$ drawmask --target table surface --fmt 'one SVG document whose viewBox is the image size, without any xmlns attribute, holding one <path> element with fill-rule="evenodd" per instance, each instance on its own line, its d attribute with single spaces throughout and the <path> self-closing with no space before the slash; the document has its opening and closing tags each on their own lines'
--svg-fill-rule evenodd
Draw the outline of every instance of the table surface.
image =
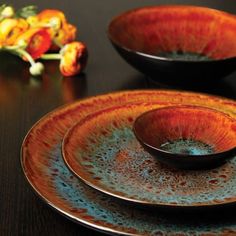
<svg viewBox="0 0 236 236">
<path fill-rule="evenodd" d="M 41 79 L 31 78 L 28 73 L 28 65 L 10 55 L 0 55 L 0 235 L 35 235 L 90 235 L 96 232 L 72 222 L 57 213 L 38 198 L 34 193 L 24 177 L 20 164 L 20 150 L 23 139 L 30 127 L 39 119 L 48 112 L 64 104 L 72 102 L 77 99 L 103 93 L 121 90 L 150 88 L 159 86 L 150 84 L 145 76 L 136 71 L 120 58 L 111 45 L 106 35 L 106 28 L 111 18 L 125 10 L 140 6 L 166 3 L 166 1 L 156 0 L 137 1 L 125 0 L 102 0 L 58 1 L 54 0 L 48 1 L 42 0 L 37 2 L 39 9 L 50 8 L 57 8 L 63 10 L 71 23 L 75 24 L 79 30 L 78 39 L 85 42 L 89 50 L 89 61 L 85 73 L 76 77 L 64 78 L 60 75 L 57 62 L 46 63 L 46 71 Z M 216 83 L 210 88 L 199 88 L 198 91 L 209 93 L 236 99 L 236 72 Z M 208 6 L 236 14 L 236 3 L 231 0 L 213 0 L 197 1 L 191 0 L 188 4 Z M 17 7 L 32 4 L 32 1 L 22 0 L 7 1 Z M 168 3 L 175 4 L 187 3 L 185 1 L 169 0 Z M 103 235 L 101 232 L 95 235 Z"/>
</svg>

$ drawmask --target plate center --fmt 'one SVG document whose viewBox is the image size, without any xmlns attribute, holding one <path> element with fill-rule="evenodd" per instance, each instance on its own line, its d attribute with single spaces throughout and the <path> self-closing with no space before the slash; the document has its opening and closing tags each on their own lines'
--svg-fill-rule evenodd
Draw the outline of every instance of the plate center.
<svg viewBox="0 0 236 236">
<path fill-rule="evenodd" d="M 189 139 L 179 139 L 177 140 L 169 141 L 161 145 L 160 148 L 165 151 L 172 153 L 179 154 L 198 155 L 205 155 L 214 153 L 214 149 L 212 146 L 200 141 Z"/>
</svg>

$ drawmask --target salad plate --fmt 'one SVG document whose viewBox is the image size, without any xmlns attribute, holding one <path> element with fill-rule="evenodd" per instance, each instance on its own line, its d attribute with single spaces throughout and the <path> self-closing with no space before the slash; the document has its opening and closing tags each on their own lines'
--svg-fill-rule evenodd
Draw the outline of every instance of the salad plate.
<svg viewBox="0 0 236 236">
<path fill-rule="evenodd" d="M 187 217 L 171 214 L 163 213 L 158 211 L 152 212 L 130 206 L 97 191 L 88 186 L 74 176 L 67 168 L 63 160 L 61 152 L 62 141 L 65 134 L 74 124 L 89 115 L 100 110 L 111 107 L 144 102 L 154 102 L 162 105 L 183 104 L 193 104 L 211 107 L 222 111 L 235 118 L 236 102 L 229 100 L 207 95 L 190 93 L 186 93 L 175 91 L 147 90 L 137 90 L 108 94 L 90 98 L 67 105 L 49 113 L 36 123 L 31 129 L 23 141 L 21 153 L 21 162 L 24 173 L 29 183 L 37 194 L 48 204 L 53 208 L 68 218 L 74 221 L 107 233 L 113 233 L 122 235 L 175 235 L 179 234 L 184 235 L 191 235 L 195 234 L 202 235 L 206 234 L 221 235 L 236 234 L 236 219 L 234 216 L 210 214 L 205 214 L 200 217 L 194 214 Z"/>
<path fill-rule="evenodd" d="M 143 149 L 138 141 L 135 137 L 133 130 L 133 124 L 137 117 L 144 112 L 157 108 L 161 108 L 165 104 L 145 103 L 139 103 L 122 106 L 114 107 L 96 112 L 88 116 L 69 130 L 64 139 L 62 147 L 63 154 L 65 161 L 69 168 L 73 172 L 88 185 L 107 194 L 132 202 L 147 205 L 167 207 L 196 207 L 220 205 L 230 203 L 236 202 L 236 190 L 235 186 L 236 180 L 236 159 L 220 167 L 209 170 L 178 170 L 163 164 Z M 168 106 L 167 102 L 164 106 Z"/>
</svg>

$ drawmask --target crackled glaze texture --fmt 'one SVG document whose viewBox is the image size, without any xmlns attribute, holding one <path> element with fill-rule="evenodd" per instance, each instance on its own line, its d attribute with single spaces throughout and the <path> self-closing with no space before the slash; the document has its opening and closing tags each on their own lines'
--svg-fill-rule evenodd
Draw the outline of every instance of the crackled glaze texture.
<svg viewBox="0 0 236 236">
<path fill-rule="evenodd" d="M 138 116 L 144 112 L 161 106 L 158 104 L 139 103 L 141 104 L 130 105 L 119 107 L 115 107 L 92 114 L 74 126 L 66 136 L 64 140 L 63 151 L 65 160 L 71 170 L 87 183 L 95 188 L 120 198 L 142 203 L 162 205 L 192 206 L 222 204 L 236 200 L 236 170 L 235 168 L 236 160 L 221 167 L 210 171 L 177 171 L 166 167 L 162 165 L 142 149 L 135 137 L 132 130 L 134 121 Z M 186 106 L 180 108 L 174 109 L 174 114 L 169 112 L 174 107 L 161 109 L 145 113 L 139 118 L 137 123 L 141 122 L 142 126 L 138 126 L 143 136 L 149 138 L 150 144 L 157 146 L 169 139 L 172 140 L 177 134 L 186 139 L 190 136 L 195 139 L 214 144 L 217 151 L 225 150 L 224 148 L 230 148 L 235 147 L 236 132 L 231 129 L 235 123 L 234 119 L 209 109 Z M 206 122 L 207 117 L 212 120 L 212 125 Z M 144 119 L 150 121 L 150 123 L 142 122 Z M 176 131 L 175 126 L 176 122 L 179 124 Z M 199 121 L 195 123 L 197 116 Z M 187 122 L 188 126 L 182 126 Z M 216 125 L 220 133 L 217 133 Z"/>
<path fill-rule="evenodd" d="M 115 43 L 125 48 L 135 51 L 158 56 L 169 56 L 173 59 L 190 60 L 198 61 L 204 59 L 219 59 L 228 58 L 236 56 L 236 46 L 235 42 L 236 34 L 236 20 L 234 16 L 223 12 L 203 7 L 189 6 L 157 6 L 155 7 L 148 7 L 132 10 L 119 16 L 113 20 L 109 28 L 110 36 Z"/>
<path fill-rule="evenodd" d="M 118 201 L 105 195 L 93 190 L 74 177 L 66 167 L 61 155 L 61 142 L 66 131 L 77 121 L 79 121 L 87 115 L 102 109 L 114 106 L 138 102 L 153 102 L 160 103 L 160 106 L 171 105 L 178 103 L 196 104 L 212 107 L 224 111 L 230 115 L 235 117 L 236 106 L 235 102 L 214 97 L 197 94 L 165 91 L 135 91 L 131 92 L 122 92 L 95 97 L 68 105 L 50 113 L 40 120 L 31 130 L 26 137 L 22 146 L 22 155 L 21 160 L 23 169 L 28 181 L 41 198 L 61 213 L 73 220 L 104 231 L 129 235 L 205 235 L 209 234 L 214 235 L 227 235 L 236 233 L 236 220 L 234 216 L 228 217 L 218 217 L 213 214 L 207 216 L 204 214 L 201 218 L 197 218 L 193 215 L 185 217 L 178 217 L 178 214 L 166 214 L 156 211 L 155 214 L 139 209 L 125 205 Z"/>
</svg>

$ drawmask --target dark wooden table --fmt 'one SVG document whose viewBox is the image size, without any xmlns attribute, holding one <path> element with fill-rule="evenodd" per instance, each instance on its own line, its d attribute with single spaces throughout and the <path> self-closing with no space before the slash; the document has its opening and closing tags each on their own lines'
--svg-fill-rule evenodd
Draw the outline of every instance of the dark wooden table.
<svg viewBox="0 0 236 236">
<path fill-rule="evenodd" d="M 49 1 L 43 0 L 35 2 L 27 0 L 13 0 L 9 2 L 16 7 L 20 7 L 33 3 L 38 5 L 39 9 L 50 8 L 57 8 L 63 10 L 70 21 L 78 27 L 79 31 L 78 39 L 87 43 L 89 51 L 89 62 L 84 74 L 74 78 L 64 78 L 60 75 L 57 62 L 46 63 L 46 70 L 42 79 L 34 79 L 29 76 L 27 64 L 10 55 L 0 54 L 0 235 L 22 235 L 26 236 L 49 235 L 84 235 L 101 234 L 74 223 L 60 215 L 45 204 L 36 196 L 25 179 L 20 166 L 20 148 L 24 137 L 32 125 L 41 117 L 52 109 L 80 98 L 112 91 L 131 89 L 147 88 L 154 85 L 147 84 L 147 78 L 132 68 L 119 57 L 109 42 L 106 35 L 106 28 L 110 19 L 115 15 L 127 9 L 139 6 L 166 3 L 166 0 L 133 0 L 101 0 L 59 1 L 53 0 Z M 198 89 L 201 91 L 236 99 L 236 72 L 207 89 Z M 188 4 L 202 5 L 224 10 L 236 14 L 236 3 L 231 0 L 190 0 Z M 169 0 L 168 3 L 186 3 L 186 1 Z"/>
</svg>

